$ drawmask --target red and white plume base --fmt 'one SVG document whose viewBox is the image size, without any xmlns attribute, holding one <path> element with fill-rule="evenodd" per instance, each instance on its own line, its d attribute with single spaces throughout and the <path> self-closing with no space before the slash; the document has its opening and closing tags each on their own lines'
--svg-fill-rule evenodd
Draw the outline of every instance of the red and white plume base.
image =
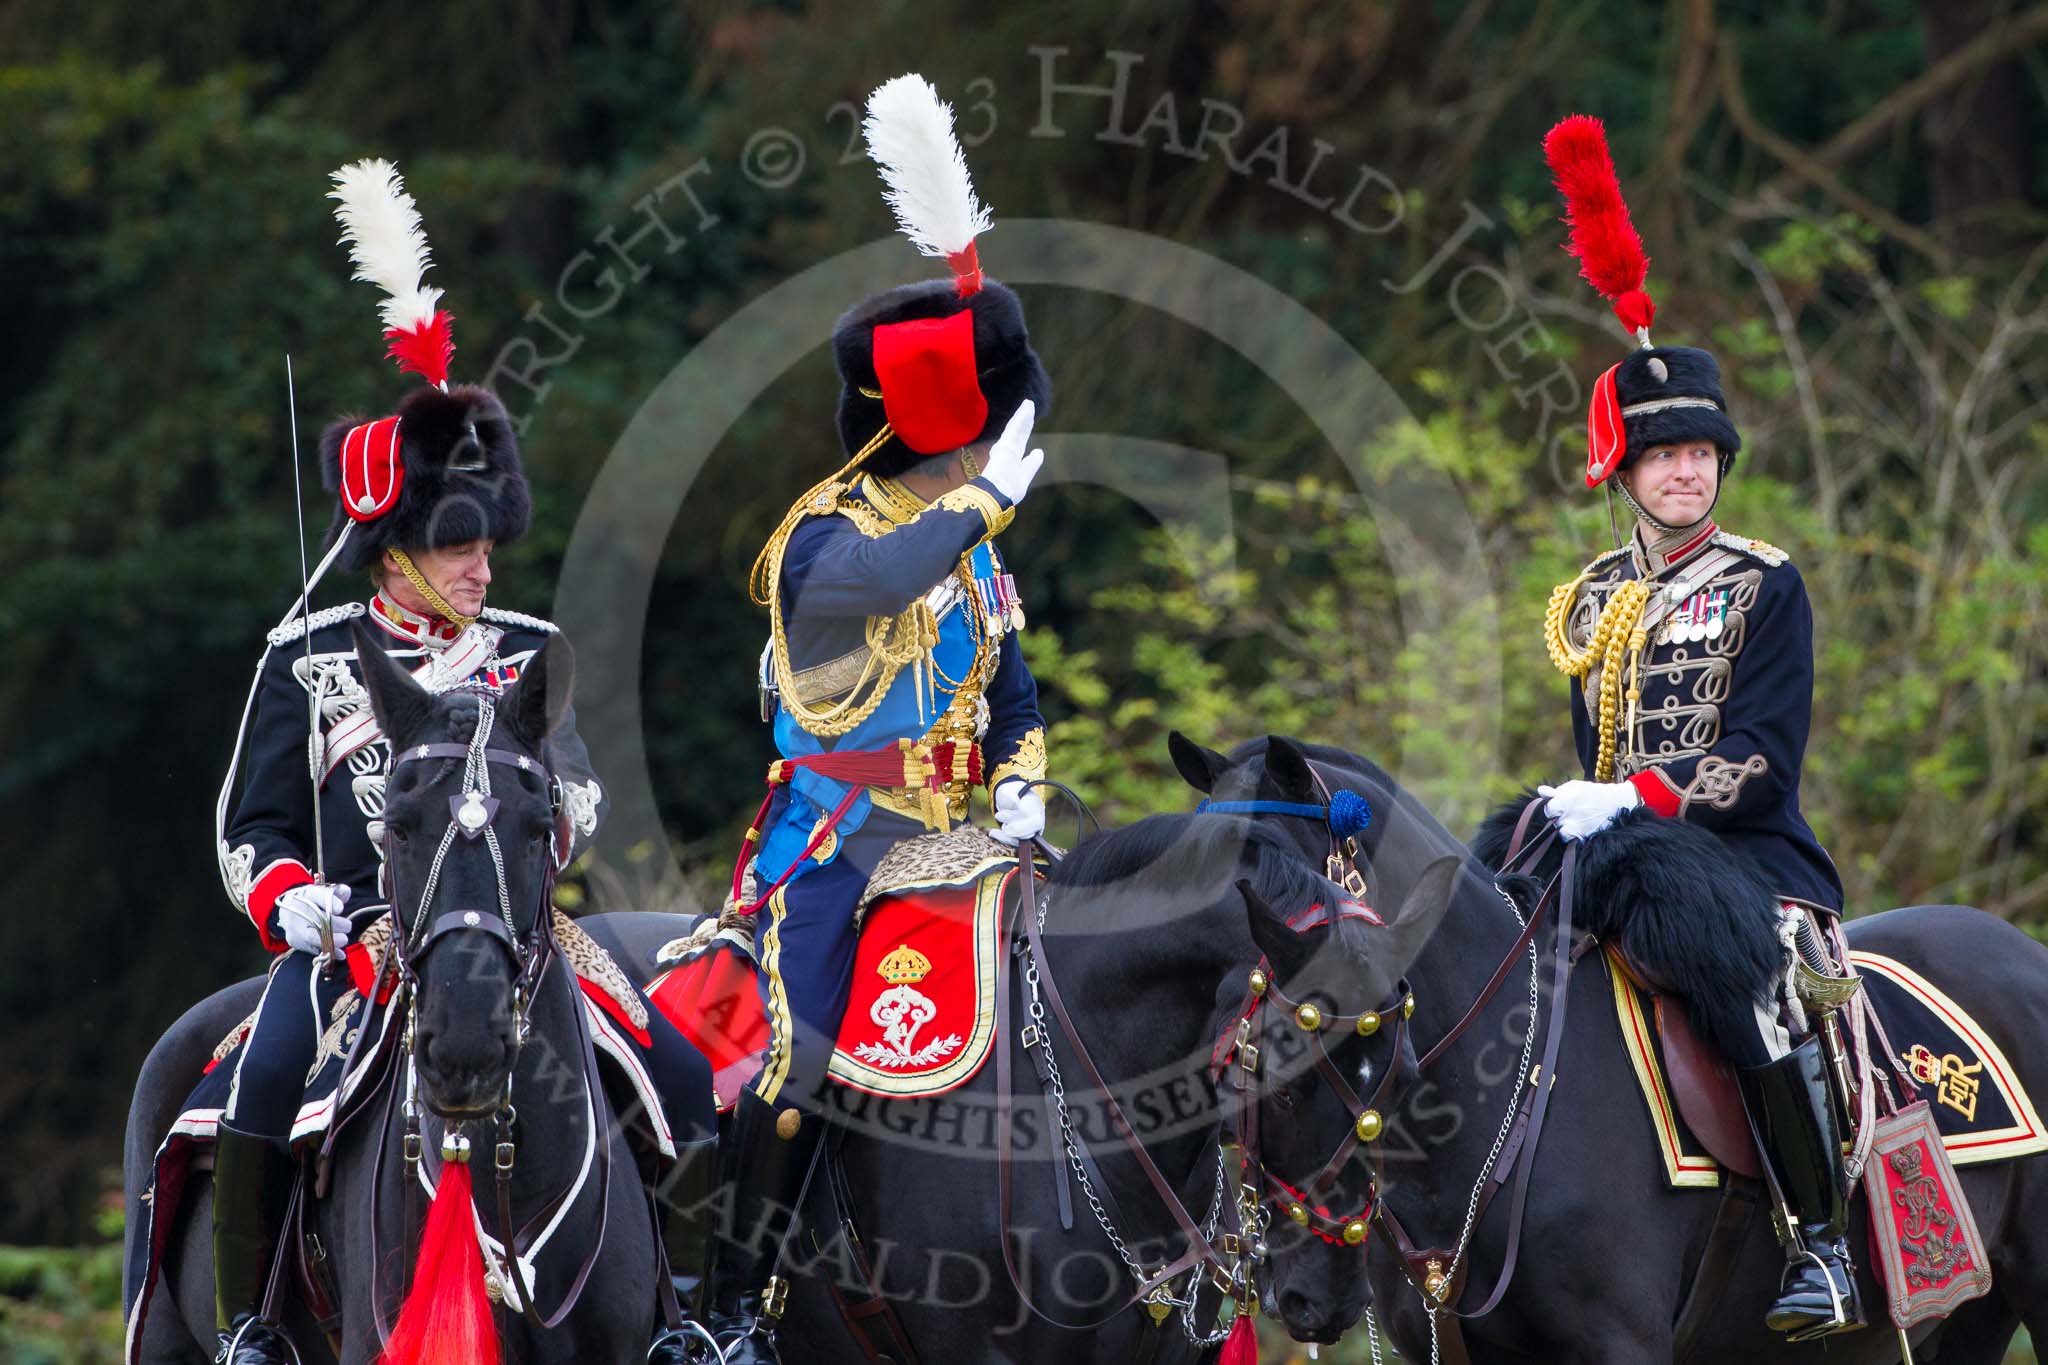
<svg viewBox="0 0 2048 1365">
<path fill-rule="evenodd" d="M 1565 200 L 1570 234 L 1567 250 L 1580 260 L 1583 277 L 1609 300 L 1624 327 L 1644 340 L 1655 315 L 1654 303 L 1642 287 L 1650 263 L 1622 196 L 1603 123 L 1593 116 L 1573 115 L 1556 124 L 1544 138 L 1544 151 L 1556 186 Z"/>
<path fill-rule="evenodd" d="M 343 166 L 333 174 L 335 209 L 355 270 L 353 278 L 374 284 L 386 295 L 380 306 L 390 356 L 403 372 L 415 373 L 443 388 L 454 349 L 451 314 L 437 307 L 443 291 L 423 285 L 422 275 L 433 264 L 419 214 L 394 164 L 380 159 L 368 159 Z"/>
<path fill-rule="evenodd" d="M 976 196 L 963 151 L 955 134 L 953 112 L 930 83 L 915 73 L 898 76 L 875 89 L 868 101 L 863 129 L 868 151 L 885 181 L 885 197 L 902 231 L 922 254 L 945 257 L 954 272 L 956 288 L 964 299 L 983 284 L 974 239 L 992 226 L 992 215 Z"/>
</svg>

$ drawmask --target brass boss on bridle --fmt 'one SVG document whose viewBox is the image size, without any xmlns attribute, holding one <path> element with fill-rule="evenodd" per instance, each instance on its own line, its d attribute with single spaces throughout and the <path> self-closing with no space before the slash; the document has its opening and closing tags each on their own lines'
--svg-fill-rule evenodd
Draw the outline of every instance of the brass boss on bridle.
<svg viewBox="0 0 2048 1365">
<path fill-rule="evenodd" d="M 1249 1001 L 1220 1060 L 1229 1070 L 1237 1107 L 1232 1126 L 1261 1196 L 1270 1200 L 1295 1223 L 1331 1244 L 1364 1247 L 1378 1199 L 1377 1180 L 1369 1180 L 1365 1208 L 1349 1215 L 1333 1213 L 1326 1201 L 1359 1148 L 1377 1142 L 1385 1131 L 1385 1113 L 1401 1084 L 1418 1070 L 1409 1027 L 1415 1000 L 1404 978 L 1390 1001 L 1357 1014 L 1334 1014 L 1307 1000 L 1294 1000 L 1280 987 L 1263 961 L 1248 974 Z M 1307 1037 L 1316 1071 L 1353 1118 L 1352 1126 L 1332 1156 L 1299 1188 L 1272 1172 L 1263 1161 L 1259 1116 L 1269 1092 L 1263 1058 L 1261 1017 L 1269 1003 Z M 1352 918 L 1380 925 L 1380 918 L 1365 902 L 1367 882 L 1357 865 L 1359 837 L 1371 824 L 1371 807 L 1365 796 L 1349 789 L 1332 789 L 1319 772 L 1310 767 L 1321 801 L 1293 802 L 1274 800 L 1202 801 L 1196 813 L 1285 816 L 1313 820 L 1329 832 L 1326 878 L 1357 901 L 1318 906 L 1288 922 L 1297 933 Z M 1330 1056 L 1325 1037 L 1372 1037 L 1391 1024 L 1393 1056 L 1369 1099 L 1363 1100 Z"/>
</svg>

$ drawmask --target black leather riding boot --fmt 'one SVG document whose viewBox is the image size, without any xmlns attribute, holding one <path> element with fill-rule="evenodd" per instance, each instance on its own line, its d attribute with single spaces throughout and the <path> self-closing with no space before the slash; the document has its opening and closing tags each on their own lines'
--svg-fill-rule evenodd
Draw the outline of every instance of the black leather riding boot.
<svg viewBox="0 0 2048 1365">
<path fill-rule="evenodd" d="M 659 1328 L 647 1355 L 648 1365 L 689 1365 L 717 1358 L 707 1351 L 705 1311 L 700 1301 L 717 1211 L 715 1197 L 718 1139 L 713 1136 L 694 1143 L 678 1143 L 675 1172 L 662 1197 L 661 1231 L 674 1292 L 687 1326 L 680 1330 L 667 1329 L 665 1321 Z"/>
<path fill-rule="evenodd" d="M 706 1287 L 712 1328 L 728 1365 L 781 1365 L 773 1337 L 789 1286 L 774 1273 L 826 1127 L 820 1118 L 788 1106 L 780 1109 L 744 1090 L 732 1119 L 723 1178 L 732 1188 L 732 1223 L 715 1231 Z"/>
<path fill-rule="evenodd" d="M 1847 1240 L 1848 1204 L 1836 1112 L 1819 1039 L 1812 1037 L 1777 1062 L 1738 1071 L 1742 1094 L 1776 1180 L 1797 1224 L 1786 1246 L 1788 1262 L 1777 1301 L 1765 1318 L 1768 1327 L 1800 1339 L 1858 1327 L 1863 1324 Z"/>
<path fill-rule="evenodd" d="M 290 1365 L 296 1358 L 278 1326 L 257 1316 L 289 1195 L 293 1168 L 288 1142 L 238 1131 L 221 1122 L 214 1143 L 213 1206 L 213 1251 L 218 1342 L 217 1365 Z"/>
</svg>

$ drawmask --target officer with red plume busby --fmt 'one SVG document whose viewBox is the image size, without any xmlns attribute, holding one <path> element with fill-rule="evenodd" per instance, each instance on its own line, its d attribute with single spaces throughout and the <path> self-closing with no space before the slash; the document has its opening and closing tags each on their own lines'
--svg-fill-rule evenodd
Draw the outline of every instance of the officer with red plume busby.
<svg viewBox="0 0 2048 1365">
<path fill-rule="evenodd" d="M 1712 512 L 1741 445 L 1713 355 L 1700 348 L 1651 345 L 1654 304 L 1643 288 L 1649 262 L 1623 201 L 1601 122 L 1579 114 L 1556 125 L 1545 138 L 1546 156 L 1569 212 L 1572 252 L 1639 346 L 1597 379 L 1589 413 L 1588 488 L 1605 487 L 1634 517 L 1626 540 L 1551 594 L 1545 636 L 1553 663 L 1571 679 L 1573 733 L 1585 776 L 1539 790 L 1567 840 L 1594 836 L 1634 809 L 1694 822 L 1717 833 L 1729 857 L 1751 862 L 1783 902 L 1788 938 L 1813 951 L 1812 924 L 1840 916 L 1844 893 L 1838 874 L 1799 809 L 1800 774 L 1810 725 L 1814 676 L 1811 609 L 1801 576 L 1781 549 L 1719 529 Z M 1766 1315 L 1770 1327 L 1803 1339 L 1860 1325 L 1860 1313 L 1846 1236 L 1848 1188 L 1822 1036 L 1795 1041 L 1786 1025 L 1803 1023 L 1783 973 L 1731 1016 L 1756 1020 L 1714 1039 L 1734 1062 L 1780 1205 L 1788 1262 L 1779 1299 Z M 1786 949 L 1766 943 L 1763 957 L 1792 963 Z"/>
<path fill-rule="evenodd" d="M 384 418 L 342 417 L 319 440 L 321 474 L 337 503 L 324 554 L 304 594 L 333 566 L 367 574 L 375 587 L 367 600 L 311 612 L 302 599 L 267 638 L 216 810 L 218 854 L 226 892 L 275 959 L 260 1007 L 240 1048 L 214 1142 L 213 1246 L 220 1361 L 233 1365 L 282 1365 L 297 1358 L 280 1325 L 257 1315 L 299 1158 L 292 1144 L 318 1042 L 342 989 L 371 990 L 376 961 L 358 939 L 388 913 L 391 893 L 382 865 L 384 793 L 392 759 L 361 678 L 356 625 L 428 690 L 506 687 L 559 632 L 552 622 L 486 605 L 492 550 L 527 531 L 532 503 L 511 424 L 499 399 L 484 387 L 448 384 L 453 321 L 421 278 L 432 262 L 414 202 L 391 163 L 368 159 L 335 172 L 333 197 L 358 278 L 379 285 L 390 357 L 423 380 Z M 686 1189 L 689 1179 L 708 1186 L 715 1126 L 708 1066 L 671 1024 L 650 1009 L 646 1061 L 678 1139 L 685 1207 L 704 1203 Z M 563 867 L 590 843 L 607 806 L 570 712 L 550 740 L 566 844 L 554 852 Z M 680 1269 L 699 1267 L 706 1236 L 702 1226 L 677 1229 L 669 1244 Z M 658 1359 L 681 1362 L 680 1343 Z"/>
<path fill-rule="evenodd" d="M 886 82 L 870 98 L 863 129 L 901 229 L 922 252 L 945 259 L 949 277 L 890 289 L 850 309 L 835 325 L 831 344 L 841 383 L 836 422 L 845 464 L 794 502 L 756 561 L 751 591 L 770 614 L 770 639 L 761 661 L 762 706 L 782 757 L 770 769 L 771 794 L 746 837 L 728 913 L 750 916 L 771 1043 L 760 1074 L 737 1098 L 724 1165 L 736 1188 L 731 1228 L 715 1242 L 707 1288 L 712 1327 L 728 1365 L 778 1360 L 773 1332 L 788 1285 L 775 1272 L 825 1127 L 817 1102 L 851 986 L 859 900 L 880 857 L 903 840 L 962 824 L 973 788 L 987 788 L 1003 838 L 1014 843 L 1043 831 L 1046 750 L 1034 683 L 1017 644 L 1023 609 L 994 537 L 1010 524 L 1044 457 L 1028 441 L 1050 389 L 1015 294 L 982 274 L 975 241 L 991 222 L 975 195 L 947 106 L 919 75 Z"/>
</svg>

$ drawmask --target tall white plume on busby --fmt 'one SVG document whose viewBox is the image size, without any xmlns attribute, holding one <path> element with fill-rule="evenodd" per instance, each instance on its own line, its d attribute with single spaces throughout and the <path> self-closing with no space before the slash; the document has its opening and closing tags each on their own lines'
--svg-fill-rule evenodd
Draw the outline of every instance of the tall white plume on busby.
<svg viewBox="0 0 2048 1365">
<path fill-rule="evenodd" d="M 451 315 L 437 306 L 443 291 L 423 284 L 423 275 L 433 262 L 417 206 L 393 163 L 380 159 L 367 159 L 343 166 L 333 173 L 335 212 L 356 271 L 352 278 L 372 283 L 385 293 L 379 307 L 391 356 L 402 371 L 418 373 L 430 383 L 444 388 L 453 348 Z"/>
<path fill-rule="evenodd" d="M 863 130 L 867 147 L 885 182 L 885 198 L 903 233 L 923 254 L 947 258 L 963 297 L 980 288 L 980 269 L 973 250 L 976 237 L 992 227 L 991 211 L 979 202 L 955 129 L 952 109 L 920 74 L 910 73 L 889 80 L 874 91 L 868 101 Z"/>
<path fill-rule="evenodd" d="M 392 162 L 367 158 L 334 171 L 330 194 L 357 279 L 377 285 L 389 354 L 401 371 L 420 375 L 429 382 L 405 394 L 391 416 L 346 415 L 327 426 L 318 445 L 322 480 L 339 503 L 326 540 L 346 570 L 367 568 L 388 548 L 408 553 L 487 539 L 502 544 L 522 535 L 530 521 L 531 499 L 510 417 L 496 395 L 479 386 L 447 383 L 453 349 L 451 314 L 438 306 L 443 292 L 423 282 L 433 262 L 418 209 Z"/>
</svg>

